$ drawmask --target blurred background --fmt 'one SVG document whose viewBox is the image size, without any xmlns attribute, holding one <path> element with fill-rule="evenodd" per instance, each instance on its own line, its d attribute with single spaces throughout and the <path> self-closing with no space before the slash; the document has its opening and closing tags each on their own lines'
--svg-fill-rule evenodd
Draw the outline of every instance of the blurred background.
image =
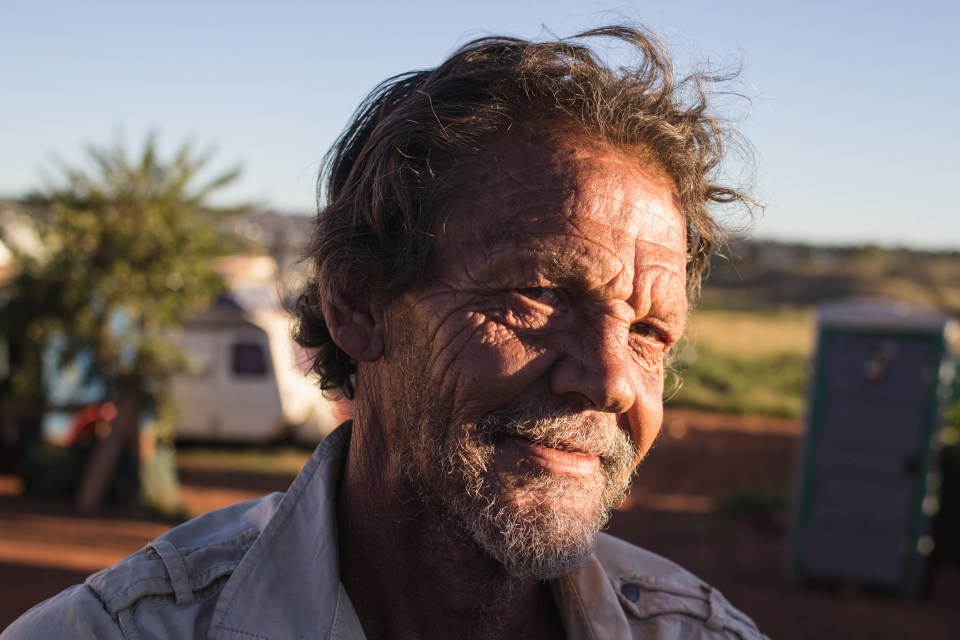
<svg viewBox="0 0 960 640">
<path fill-rule="evenodd" d="M 0 2 L 0 429 L 0 629 L 37 602 L 130 553 L 184 518 L 287 486 L 317 442 L 351 412 L 347 402 L 323 399 L 303 373 L 304 356 L 291 345 L 284 303 L 303 272 L 298 260 L 309 230 L 319 162 L 365 94 L 389 75 L 436 65 L 457 46 L 482 35 L 565 36 L 608 22 L 641 21 L 664 36 L 682 73 L 703 65 L 740 74 L 715 99 L 755 148 L 753 164 L 736 153 L 726 170 L 732 179 L 752 183 L 767 212 L 755 221 L 723 212 L 735 234 L 713 265 L 680 357 L 662 434 L 610 528 L 613 533 L 674 559 L 715 585 L 774 638 L 954 638 L 960 634 L 960 576 L 955 503 L 958 429 L 953 320 L 960 311 L 960 220 L 953 195 L 960 90 L 952 79 L 960 48 L 952 32 L 960 6 L 949 2 L 809 2 L 788 6 L 759 2 L 644 1 L 412 2 L 17 2 Z M 846 565 L 832 524 L 863 511 L 862 520 L 837 526 L 869 529 L 877 549 L 858 566 Z M 825 311 L 828 300 L 879 301 Z M 862 469 L 885 469 L 887 454 L 896 473 L 863 477 Z M 889 541 L 880 544 L 888 512 L 895 512 Z"/>
</svg>

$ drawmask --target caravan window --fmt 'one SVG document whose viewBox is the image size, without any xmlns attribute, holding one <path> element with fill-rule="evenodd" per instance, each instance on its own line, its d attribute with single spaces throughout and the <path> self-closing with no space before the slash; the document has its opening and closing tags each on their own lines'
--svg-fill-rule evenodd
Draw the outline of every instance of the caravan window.
<svg viewBox="0 0 960 640">
<path fill-rule="evenodd" d="M 234 374 L 240 376 L 265 376 L 268 372 L 267 358 L 265 349 L 261 344 L 248 342 L 239 342 L 232 345 L 231 354 L 231 369 Z"/>
</svg>

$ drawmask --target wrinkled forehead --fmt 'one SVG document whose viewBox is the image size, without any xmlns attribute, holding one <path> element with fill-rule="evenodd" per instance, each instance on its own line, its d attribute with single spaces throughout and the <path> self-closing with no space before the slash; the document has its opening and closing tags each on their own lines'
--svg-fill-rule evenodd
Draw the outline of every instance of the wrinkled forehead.
<svg viewBox="0 0 960 640">
<path fill-rule="evenodd" d="M 462 185 L 450 207 L 447 229 L 454 242 L 464 235 L 488 245 L 521 245 L 528 239 L 550 234 L 566 233 L 613 247 L 623 247 L 647 236 L 667 245 L 663 249 L 669 253 L 686 252 L 685 222 L 678 192 L 673 182 L 648 151 L 642 148 L 617 148 L 583 135 L 538 135 L 522 132 L 516 135 L 504 135 L 494 140 L 461 173 Z"/>
</svg>

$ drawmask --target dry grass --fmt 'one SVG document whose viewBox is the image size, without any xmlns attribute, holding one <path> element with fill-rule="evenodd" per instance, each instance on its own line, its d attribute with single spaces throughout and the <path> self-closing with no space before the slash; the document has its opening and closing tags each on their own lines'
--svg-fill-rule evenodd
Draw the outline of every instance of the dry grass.
<svg viewBox="0 0 960 640">
<path fill-rule="evenodd" d="M 177 465 L 181 469 L 247 473 L 251 474 L 296 475 L 310 456 L 311 451 L 305 448 L 289 446 L 264 445 L 234 446 L 213 445 L 209 446 L 180 446 L 177 450 Z"/>
<path fill-rule="evenodd" d="M 723 357 L 763 358 L 781 354 L 806 357 L 812 352 L 815 336 L 813 311 L 807 310 L 755 311 L 741 311 L 710 309 L 694 311 L 687 335 L 687 348 L 704 348 Z"/>
<path fill-rule="evenodd" d="M 741 311 L 705 309 L 695 315 L 680 356 L 680 368 L 683 384 L 671 401 L 673 405 L 748 415 L 763 415 L 796 418 L 802 415 L 807 368 L 815 339 L 813 313 L 808 310 L 783 310 Z"/>
</svg>

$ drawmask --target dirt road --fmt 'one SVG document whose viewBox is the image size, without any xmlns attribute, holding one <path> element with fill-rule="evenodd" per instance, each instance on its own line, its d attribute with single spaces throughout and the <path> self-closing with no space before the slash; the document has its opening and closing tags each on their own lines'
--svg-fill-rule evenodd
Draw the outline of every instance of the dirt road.
<svg viewBox="0 0 960 640">
<path fill-rule="evenodd" d="M 722 590 L 731 601 L 754 617 L 763 630 L 775 639 L 897 639 L 954 640 L 960 637 L 960 568 L 942 566 L 935 574 L 929 595 L 916 601 L 850 588 L 802 588 L 791 585 L 782 577 L 788 520 L 774 499 L 767 509 L 758 497 L 783 495 L 790 483 L 798 426 L 795 422 L 731 417 L 672 411 L 667 414 L 663 436 L 642 466 L 630 497 L 611 522 L 610 532 L 673 559 Z M 135 550 L 167 529 L 165 524 L 117 514 L 101 518 L 81 518 L 60 507 L 6 495 L 0 499 L 0 629 L 33 604 Z M 291 478 L 193 472 L 184 474 L 183 500 L 196 512 L 284 488 Z M 718 509 L 740 515 L 724 517 L 717 514 Z M 746 508 L 735 510 L 738 499 Z"/>
</svg>

